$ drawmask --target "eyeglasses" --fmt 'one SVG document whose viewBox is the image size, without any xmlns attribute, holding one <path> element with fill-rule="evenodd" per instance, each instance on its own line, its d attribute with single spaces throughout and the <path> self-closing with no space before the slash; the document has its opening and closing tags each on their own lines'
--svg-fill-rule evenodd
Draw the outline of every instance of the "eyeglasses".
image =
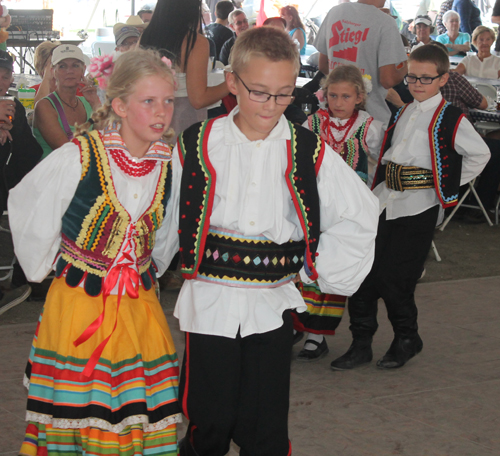
<svg viewBox="0 0 500 456">
<path fill-rule="evenodd" d="M 249 89 L 244 82 L 235 71 L 231 72 L 238 78 L 249 93 L 249 99 L 256 102 L 261 103 L 266 103 L 273 96 L 277 105 L 287 106 L 291 104 L 295 97 L 294 95 L 286 95 L 284 94 L 274 95 L 260 91 L 254 90 Z"/>
<path fill-rule="evenodd" d="M 434 80 L 439 78 L 443 76 L 443 74 L 440 74 L 434 77 L 419 77 L 408 75 L 406 75 L 404 79 L 407 84 L 415 84 L 418 80 L 423 85 L 428 85 L 432 84 Z"/>
<path fill-rule="evenodd" d="M 239 27 L 240 26 L 246 24 L 248 24 L 248 19 L 243 19 L 243 20 L 235 22 L 234 25 Z"/>
</svg>

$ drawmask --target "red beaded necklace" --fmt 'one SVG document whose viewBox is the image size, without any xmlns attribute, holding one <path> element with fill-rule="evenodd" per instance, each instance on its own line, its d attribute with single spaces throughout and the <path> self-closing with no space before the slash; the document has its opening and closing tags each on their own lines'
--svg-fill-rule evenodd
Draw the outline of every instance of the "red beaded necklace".
<svg viewBox="0 0 500 456">
<path fill-rule="evenodd" d="M 144 176 L 152 172 L 155 166 L 155 160 L 143 160 L 139 162 L 135 162 L 127 157 L 122 149 L 108 149 L 114 161 L 123 172 L 131 176 L 135 177 L 139 177 Z"/>
<path fill-rule="evenodd" d="M 345 124 L 346 125 L 338 125 L 330 119 L 330 115 L 324 124 L 323 130 L 325 130 L 327 142 L 334 150 L 337 150 L 339 146 L 343 144 L 347 138 L 351 128 L 357 119 L 358 117 L 358 111 L 356 110 L 353 114 Z M 341 132 L 345 130 L 345 134 L 341 139 L 337 141 L 334 136 L 332 130 L 336 130 Z M 330 109 L 328 113 L 330 114 Z"/>
</svg>

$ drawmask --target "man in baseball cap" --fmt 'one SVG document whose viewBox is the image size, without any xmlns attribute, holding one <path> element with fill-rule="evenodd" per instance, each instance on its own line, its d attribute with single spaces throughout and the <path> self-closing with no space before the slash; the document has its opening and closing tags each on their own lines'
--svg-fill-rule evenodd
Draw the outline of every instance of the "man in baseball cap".
<svg viewBox="0 0 500 456">
<path fill-rule="evenodd" d="M 121 23 L 119 23 L 114 26 L 113 30 L 115 37 L 116 46 L 115 51 L 125 52 L 135 47 L 139 40 L 140 34 L 139 30 L 135 26 L 128 25 Z"/>
</svg>

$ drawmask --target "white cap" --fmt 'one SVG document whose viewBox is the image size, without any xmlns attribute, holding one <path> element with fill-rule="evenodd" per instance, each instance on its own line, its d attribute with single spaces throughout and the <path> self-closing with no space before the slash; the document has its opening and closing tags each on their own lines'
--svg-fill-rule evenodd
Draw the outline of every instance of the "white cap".
<svg viewBox="0 0 500 456">
<path fill-rule="evenodd" d="M 74 45 L 67 44 L 63 44 L 54 49 L 52 56 L 52 65 L 55 65 L 61 61 L 68 58 L 76 59 L 82 62 L 86 65 L 90 64 L 89 58 L 84 54 L 80 48 Z"/>
</svg>

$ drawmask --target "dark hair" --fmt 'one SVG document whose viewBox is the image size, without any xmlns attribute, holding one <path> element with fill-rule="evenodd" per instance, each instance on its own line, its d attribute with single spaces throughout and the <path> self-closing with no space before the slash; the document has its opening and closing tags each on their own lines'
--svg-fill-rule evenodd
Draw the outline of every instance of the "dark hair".
<svg viewBox="0 0 500 456">
<path fill-rule="evenodd" d="M 285 29 L 286 27 L 286 22 L 283 18 L 279 17 L 275 16 L 277 17 L 270 17 L 266 19 L 262 25 L 265 26 L 267 26 L 273 22 L 281 22 L 283 25 Z"/>
<path fill-rule="evenodd" d="M 304 30 L 305 30 L 305 28 L 299 16 L 297 9 L 293 6 L 287 5 L 289 6 L 282 7 L 280 11 L 280 14 L 287 13 L 292 16 L 291 28 L 293 29 L 296 28 L 300 28 Z"/>
<path fill-rule="evenodd" d="M 222 0 L 217 3 L 216 6 L 215 10 L 215 14 L 217 18 L 223 20 L 227 20 L 229 13 L 230 13 L 234 10 L 234 6 L 232 2 L 228 0 Z"/>
<path fill-rule="evenodd" d="M 442 49 L 434 44 L 428 44 L 418 47 L 412 51 L 409 57 L 409 62 L 414 61 L 423 63 L 427 62 L 432 63 L 436 65 L 438 74 L 448 73 L 449 69 L 449 59 L 448 55 L 443 52 Z"/>
<path fill-rule="evenodd" d="M 202 10 L 202 4 L 201 0 L 158 0 L 153 16 L 150 23 L 141 36 L 140 45 L 146 48 L 153 48 L 158 50 L 172 59 L 177 66 L 180 66 L 182 46 L 186 38 L 186 46 L 184 56 L 184 65 L 186 65 L 191 51 L 195 44 L 198 33 L 201 33 Z"/>
</svg>

